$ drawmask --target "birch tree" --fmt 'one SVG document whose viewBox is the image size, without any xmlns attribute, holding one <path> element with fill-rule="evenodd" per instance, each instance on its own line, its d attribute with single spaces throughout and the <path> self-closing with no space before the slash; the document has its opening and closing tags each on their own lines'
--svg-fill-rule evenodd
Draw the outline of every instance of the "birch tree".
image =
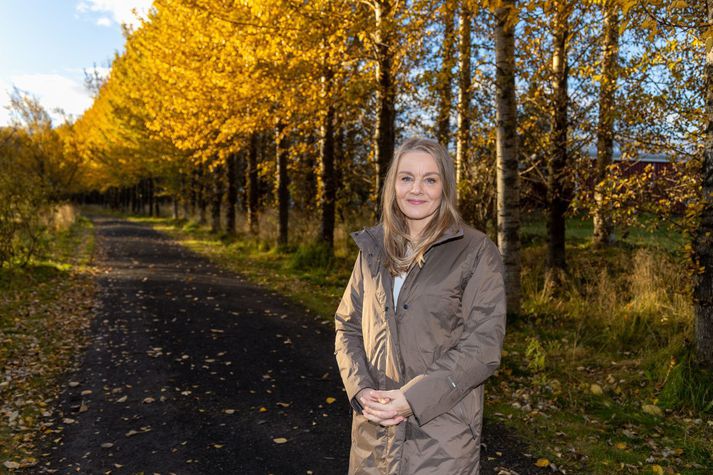
<svg viewBox="0 0 713 475">
<path fill-rule="evenodd" d="M 503 256 L 505 268 L 505 278 L 508 312 L 519 313 L 521 308 L 521 292 L 520 275 L 521 267 L 520 244 L 520 180 L 518 166 L 517 120 L 515 77 L 514 33 L 518 18 L 514 0 L 503 0 L 500 7 L 495 9 L 496 95 L 496 113 L 497 133 L 496 144 L 497 166 L 497 219 L 498 245 Z"/>
</svg>

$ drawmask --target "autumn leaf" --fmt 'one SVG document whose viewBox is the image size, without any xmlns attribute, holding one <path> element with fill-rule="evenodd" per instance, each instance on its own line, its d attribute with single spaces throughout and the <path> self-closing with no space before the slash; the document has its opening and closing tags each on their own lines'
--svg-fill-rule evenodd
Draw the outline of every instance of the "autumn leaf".
<svg viewBox="0 0 713 475">
<path fill-rule="evenodd" d="M 332 397 L 327 397 L 326 399 L 326 403 L 329 404 L 333 404 L 336 400 L 336 398 Z"/>
<path fill-rule="evenodd" d="M 658 406 L 651 404 L 647 404 L 642 406 L 642 411 L 647 414 L 654 416 L 660 417 L 663 416 L 663 411 Z"/>
<path fill-rule="evenodd" d="M 286 438 L 282 437 L 278 437 L 273 439 L 273 442 L 277 444 L 283 444 L 287 442 L 288 441 Z"/>
<path fill-rule="evenodd" d="M 663 469 L 660 465 L 656 464 L 655 464 L 651 466 L 651 470 L 653 474 L 658 475 L 664 475 L 664 471 Z"/>
<path fill-rule="evenodd" d="M 539 458 L 535 463 L 536 466 L 542 468 L 548 467 L 550 463 L 550 461 L 546 458 Z"/>
</svg>

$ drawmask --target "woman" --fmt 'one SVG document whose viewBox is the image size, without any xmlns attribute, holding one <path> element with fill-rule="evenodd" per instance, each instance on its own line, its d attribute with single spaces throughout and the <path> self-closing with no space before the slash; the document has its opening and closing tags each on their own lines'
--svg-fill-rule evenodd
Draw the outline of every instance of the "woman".
<svg viewBox="0 0 713 475">
<path fill-rule="evenodd" d="M 383 191 L 381 224 L 352 234 L 360 250 L 350 281 L 336 314 L 336 356 L 346 391 L 354 409 L 349 474 L 477 474 L 479 470 L 480 440 L 483 410 L 483 382 L 498 368 L 505 329 L 506 308 L 501 257 L 495 245 L 482 233 L 462 224 L 456 208 L 454 166 L 445 149 L 434 140 L 412 137 L 398 149 L 387 173 Z"/>
</svg>

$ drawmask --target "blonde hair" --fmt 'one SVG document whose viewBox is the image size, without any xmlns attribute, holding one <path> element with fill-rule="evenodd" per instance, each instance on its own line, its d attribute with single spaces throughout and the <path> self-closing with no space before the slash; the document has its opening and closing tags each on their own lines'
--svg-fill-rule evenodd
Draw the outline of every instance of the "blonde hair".
<svg viewBox="0 0 713 475">
<path fill-rule="evenodd" d="M 446 149 L 435 140 L 418 137 L 412 137 L 403 142 L 396 152 L 390 164 L 385 178 L 381 204 L 382 214 L 381 219 L 384 231 L 384 246 L 386 253 L 386 267 L 393 276 L 407 271 L 416 263 L 422 267 L 424 260 L 424 256 L 429 247 L 448 229 L 460 224 L 461 220 L 456 204 L 456 181 L 454 164 Z M 401 159 L 405 154 L 415 151 L 425 152 L 433 157 L 437 165 L 442 181 L 442 199 L 440 205 L 418 238 L 412 238 L 409 234 L 406 217 L 398 206 L 396 195 L 396 183 L 398 167 Z M 408 252 L 410 246 L 412 252 Z"/>
</svg>

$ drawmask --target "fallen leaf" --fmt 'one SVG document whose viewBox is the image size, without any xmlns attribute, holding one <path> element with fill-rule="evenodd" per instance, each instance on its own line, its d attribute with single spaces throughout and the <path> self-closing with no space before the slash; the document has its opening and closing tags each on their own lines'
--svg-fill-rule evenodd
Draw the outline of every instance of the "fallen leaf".
<svg viewBox="0 0 713 475">
<path fill-rule="evenodd" d="M 276 404 L 281 407 L 286 408 L 290 407 L 291 403 L 277 402 Z"/>
<path fill-rule="evenodd" d="M 327 397 L 326 399 L 326 403 L 329 404 L 333 404 L 336 400 L 336 398 L 332 397 Z"/>
<path fill-rule="evenodd" d="M 5 461 L 3 464 L 4 467 L 11 470 L 18 469 L 20 468 L 20 464 L 16 462 L 10 461 Z"/>
<path fill-rule="evenodd" d="M 151 397 L 146 397 L 143 401 L 144 404 L 150 404 L 156 401 L 155 400 L 155 399 Z"/>
<path fill-rule="evenodd" d="M 283 437 L 273 438 L 273 442 L 277 444 L 283 444 L 287 442 L 288 440 L 285 438 Z"/>
<path fill-rule="evenodd" d="M 233 409 L 225 409 L 224 412 L 226 414 L 231 415 L 235 413 L 236 411 Z"/>
<path fill-rule="evenodd" d="M 111 448 L 115 445 L 113 443 L 109 442 L 104 442 L 106 443 L 102 443 L 101 446 L 103 448 Z"/>
<path fill-rule="evenodd" d="M 118 403 L 123 403 L 127 401 L 128 397 L 128 396 L 125 395 L 115 401 Z"/>
<path fill-rule="evenodd" d="M 267 408 L 263 406 L 264 407 L 260 407 L 258 411 L 261 413 L 267 412 L 268 410 Z"/>
<path fill-rule="evenodd" d="M 651 404 L 646 404 L 642 406 L 642 411 L 647 414 L 654 416 L 663 416 L 663 411 L 658 406 Z"/>
<path fill-rule="evenodd" d="M 616 448 L 621 450 L 625 450 L 627 447 L 627 446 L 626 442 L 617 442 L 615 445 Z"/>
<path fill-rule="evenodd" d="M 652 473 L 653 473 L 656 475 L 664 475 L 664 471 L 662 467 L 660 466 L 661 465 L 655 464 L 651 466 Z"/>
<path fill-rule="evenodd" d="M 535 463 L 536 466 L 542 468 L 548 467 L 550 463 L 548 459 L 546 458 L 539 458 Z"/>
<path fill-rule="evenodd" d="M 598 396 L 603 394 L 603 390 L 601 386 L 599 384 L 593 383 L 595 384 L 591 384 L 590 388 L 590 392 L 593 394 Z"/>
</svg>

